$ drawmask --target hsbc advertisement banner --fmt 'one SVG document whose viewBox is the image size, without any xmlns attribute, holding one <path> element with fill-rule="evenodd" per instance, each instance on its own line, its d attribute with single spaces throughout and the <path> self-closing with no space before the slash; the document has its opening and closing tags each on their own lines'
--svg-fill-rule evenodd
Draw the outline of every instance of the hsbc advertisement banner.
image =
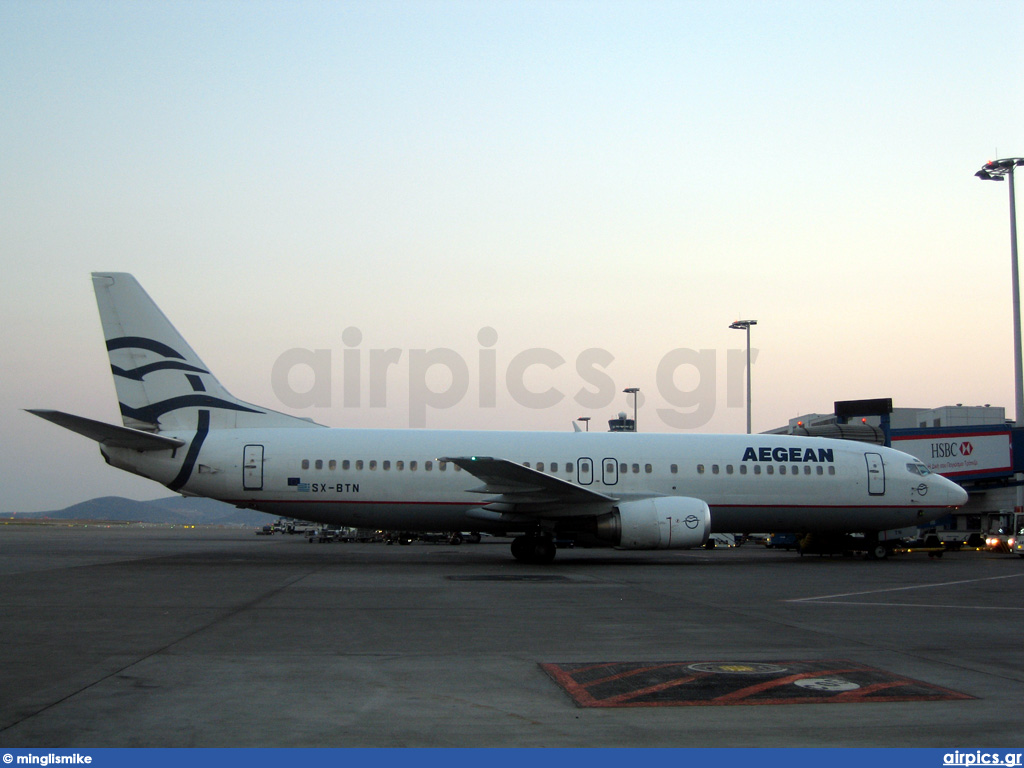
<svg viewBox="0 0 1024 768">
<path fill-rule="evenodd" d="M 931 471 L 953 477 L 968 477 L 972 475 L 985 475 L 1012 472 L 1011 434 L 1007 432 L 997 432 L 941 434 L 922 436 L 892 436 L 892 447 L 919 458 Z"/>
</svg>

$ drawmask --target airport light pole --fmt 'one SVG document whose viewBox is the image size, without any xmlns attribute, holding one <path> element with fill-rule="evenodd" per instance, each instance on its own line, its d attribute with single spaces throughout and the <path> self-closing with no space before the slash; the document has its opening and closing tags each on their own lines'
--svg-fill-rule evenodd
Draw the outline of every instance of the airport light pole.
<svg viewBox="0 0 1024 768">
<path fill-rule="evenodd" d="M 1014 168 L 1024 166 L 1024 158 L 1016 157 L 987 162 L 975 175 L 982 180 L 1001 181 L 1008 179 L 1010 215 L 1011 267 L 1012 283 L 1015 391 L 1015 426 L 1019 428 L 1024 427 L 1024 364 L 1022 364 L 1020 296 L 1015 203 Z M 1014 475 L 1017 485 L 1015 511 L 1019 515 L 1024 509 L 1024 475 L 1018 472 Z"/>
<path fill-rule="evenodd" d="M 631 394 L 633 395 L 634 403 L 634 410 L 633 431 L 637 432 L 637 404 L 639 389 L 640 388 L 634 387 L 623 389 L 623 393 Z"/>
<path fill-rule="evenodd" d="M 739 320 L 732 323 L 728 328 L 733 329 L 746 330 L 746 345 L 747 371 L 746 392 L 747 396 L 746 401 L 746 430 L 747 434 L 751 434 L 751 361 L 750 330 L 751 326 L 757 324 L 757 320 Z"/>
<path fill-rule="evenodd" d="M 589 422 L 592 418 L 588 416 L 583 416 L 585 417 L 579 417 L 576 421 L 581 421 L 585 423 L 587 433 L 588 431 L 589 433 Z"/>
</svg>

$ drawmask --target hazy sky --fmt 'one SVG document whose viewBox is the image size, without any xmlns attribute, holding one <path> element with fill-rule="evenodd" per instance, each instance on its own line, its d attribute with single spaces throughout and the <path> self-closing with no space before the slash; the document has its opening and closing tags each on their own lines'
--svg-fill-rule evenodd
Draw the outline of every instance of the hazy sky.
<svg viewBox="0 0 1024 768">
<path fill-rule="evenodd" d="M 11 2 L 0 3 L 0 362 L 0 512 L 52 509 L 98 495 L 163 496 L 166 489 L 104 466 L 95 444 L 23 412 L 22 408 L 53 408 L 120 423 L 89 275 L 94 270 L 132 271 L 230 391 L 245 399 L 336 426 L 570 430 L 570 420 L 588 414 L 596 427 L 631 403 L 622 388 L 641 387 L 640 430 L 673 431 L 659 411 L 691 412 L 685 427 L 716 432 L 743 432 L 742 333 L 727 329 L 732 320 L 754 318 L 754 431 L 770 429 L 803 412 L 829 412 L 835 399 L 891 396 L 898 407 L 989 403 L 1013 407 L 1007 188 L 972 177 L 986 159 L 1024 154 L 1020 0 L 1001 2 L 195 2 Z M 329 350 L 328 407 L 288 407 L 272 380 L 274 367 L 295 348 Z M 401 351 L 382 388 L 370 388 L 369 370 L 388 348 Z M 307 366 L 285 371 L 289 393 L 325 385 Z M 409 407 L 425 385 L 458 401 L 445 408 Z M 346 351 L 362 363 L 359 392 L 344 391 Z M 415 361 L 458 358 L 466 370 L 437 365 L 421 376 Z M 559 400 L 532 408 L 522 389 Z"/>
</svg>

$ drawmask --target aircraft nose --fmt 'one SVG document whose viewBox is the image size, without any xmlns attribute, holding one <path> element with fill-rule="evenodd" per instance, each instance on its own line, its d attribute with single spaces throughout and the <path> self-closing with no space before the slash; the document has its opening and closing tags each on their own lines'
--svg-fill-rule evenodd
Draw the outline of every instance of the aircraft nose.
<svg viewBox="0 0 1024 768">
<path fill-rule="evenodd" d="M 968 502 L 968 494 L 962 487 L 957 484 L 947 480 L 952 504 L 956 506 L 962 506 Z"/>
</svg>

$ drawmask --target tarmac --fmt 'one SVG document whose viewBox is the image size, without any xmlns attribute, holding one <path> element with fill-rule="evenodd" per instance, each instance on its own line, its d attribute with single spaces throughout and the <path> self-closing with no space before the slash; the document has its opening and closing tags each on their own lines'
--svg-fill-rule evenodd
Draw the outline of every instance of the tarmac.
<svg viewBox="0 0 1024 768">
<path fill-rule="evenodd" d="M 1018 748 L 1024 746 L 1024 559 L 982 551 L 951 553 L 940 559 L 909 553 L 878 562 L 848 557 L 806 557 L 749 544 L 733 549 L 645 552 L 562 550 L 552 566 L 526 566 L 511 559 L 507 540 L 486 539 L 481 544 L 309 544 L 303 536 L 255 536 L 252 529 L 5 524 L 0 520 L 0 745 L 10 747 L 855 747 Z"/>
</svg>

